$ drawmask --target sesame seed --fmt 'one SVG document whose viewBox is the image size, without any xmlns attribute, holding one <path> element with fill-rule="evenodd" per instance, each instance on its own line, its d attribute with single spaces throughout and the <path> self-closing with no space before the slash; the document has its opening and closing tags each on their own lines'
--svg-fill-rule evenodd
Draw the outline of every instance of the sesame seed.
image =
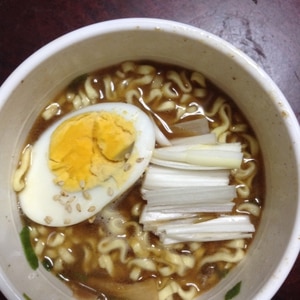
<svg viewBox="0 0 300 300">
<path fill-rule="evenodd" d="M 90 206 L 88 210 L 88 212 L 94 212 L 96 209 L 96 207 L 94 206 Z"/>
<path fill-rule="evenodd" d="M 64 222 L 65 225 L 69 225 L 71 222 L 71 220 L 69 219 L 65 219 Z"/>
<path fill-rule="evenodd" d="M 136 161 L 138 163 L 142 162 L 144 159 L 143 157 L 139 157 L 141 158 L 137 158 Z"/>
<path fill-rule="evenodd" d="M 54 201 L 60 201 L 61 199 L 61 197 L 60 199 L 61 195 L 54 195 L 53 198 Z"/>
<path fill-rule="evenodd" d="M 113 188 L 112 187 L 108 187 L 107 192 L 108 196 L 113 196 L 114 192 Z"/>
<path fill-rule="evenodd" d="M 64 185 L 64 181 L 59 181 L 58 180 L 57 185 L 62 186 Z"/>
<path fill-rule="evenodd" d="M 48 216 L 47 215 L 44 219 L 44 221 L 48 224 L 49 224 L 53 221 L 52 217 Z"/>
<path fill-rule="evenodd" d="M 82 211 L 81 206 L 78 202 L 76 205 L 76 208 L 79 213 L 80 212 Z"/>
<path fill-rule="evenodd" d="M 80 180 L 79 184 L 81 189 L 84 189 L 85 187 L 85 181 L 84 180 Z"/>
<path fill-rule="evenodd" d="M 125 163 L 123 169 L 125 172 L 129 171 L 131 167 L 131 164 L 129 163 Z"/>
<path fill-rule="evenodd" d="M 67 203 L 65 206 L 66 211 L 69 213 L 73 212 L 72 211 L 72 206 L 71 205 Z"/>
<path fill-rule="evenodd" d="M 63 189 L 60 193 L 60 195 L 64 197 L 68 197 L 68 195 Z"/>
<path fill-rule="evenodd" d="M 86 200 L 90 200 L 91 198 L 91 196 L 89 192 L 87 191 L 82 191 L 83 196 Z"/>
<path fill-rule="evenodd" d="M 94 222 L 96 218 L 95 214 L 94 216 L 88 219 L 88 221 L 90 224 L 94 223 Z"/>
<path fill-rule="evenodd" d="M 72 203 L 76 198 L 76 196 L 71 196 L 73 197 L 69 197 L 67 201 L 68 204 Z"/>
</svg>

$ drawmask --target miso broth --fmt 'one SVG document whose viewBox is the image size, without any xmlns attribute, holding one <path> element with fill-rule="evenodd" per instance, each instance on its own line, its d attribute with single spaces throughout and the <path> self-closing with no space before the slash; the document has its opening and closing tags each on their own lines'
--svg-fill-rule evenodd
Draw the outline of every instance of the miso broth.
<svg viewBox="0 0 300 300">
<path fill-rule="evenodd" d="M 74 292 L 74 296 L 79 299 L 192 299 L 216 285 L 237 264 L 244 258 L 252 239 L 245 239 L 205 242 L 192 241 L 165 245 L 150 231 L 145 231 L 139 221 L 141 212 L 145 204 L 141 191 L 142 178 L 121 197 L 109 204 L 98 214 L 86 221 L 75 225 L 57 228 L 36 224 L 20 212 L 25 226 L 29 226 L 32 246 L 41 263 L 48 270 L 65 282 Z M 127 102 L 139 107 L 152 117 L 158 127 L 168 140 L 190 134 L 173 126 L 189 120 L 204 118 L 208 120 L 210 130 L 215 132 L 219 142 L 241 142 L 244 157 L 241 169 L 231 170 L 230 183 L 236 185 L 237 193 L 233 210 L 226 215 L 249 215 L 252 223 L 257 230 L 260 219 L 264 196 L 264 180 L 263 165 L 257 139 L 249 123 L 232 100 L 198 72 L 171 65 L 148 61 L 127 62 L 78 77 L 49 103 L 36 121 L 25 143 L 33 145 L 43 131 L 56 120 L 74 110 L 101 102 Z M 199 218 L 217 218 L 219 213 L 198 213 Z M 215 259 L 219 255 L 220 259 Z"/>
</svg>

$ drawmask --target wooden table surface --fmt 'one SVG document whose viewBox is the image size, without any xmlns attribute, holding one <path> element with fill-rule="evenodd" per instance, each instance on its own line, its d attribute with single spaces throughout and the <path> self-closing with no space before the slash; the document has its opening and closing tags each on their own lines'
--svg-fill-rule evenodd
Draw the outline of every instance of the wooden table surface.
<svg viewBox="0 0 300 300">
<path fill-rule="evenodd" d="M 134 17 L 148 17 L 169 19 L 189 24 L 206 30 L 223 38 L 242 50 L 258 63 L 272 78 L 278 85 L 288 100 L 300 122 L 300 0 L 294 0 L 105 0 L 50 0 L 0 0 L 0 85 L 17 66 L 37 49 L 59 36 L 80 27 L 94 23 L 112 19 Z M 272 300 L 293 300 L 300 299 L 300 256 L 297 260 L 289 276 Z M 0 294 L 0 299 L 6 298 Z"/>
</svg>

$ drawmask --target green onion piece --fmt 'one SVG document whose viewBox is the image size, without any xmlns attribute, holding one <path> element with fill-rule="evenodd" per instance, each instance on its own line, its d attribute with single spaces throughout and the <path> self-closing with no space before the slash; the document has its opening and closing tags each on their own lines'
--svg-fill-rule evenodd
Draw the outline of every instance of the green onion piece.
<svg viewBox="0 0 300 300">
<path fill-rule="evenodd" d="M 25 300 L 31 300 L 31 298 L 25 293 L 23 293 L 23 296 Z"/>
<path fill-rule="evenodd" d="M 225 300 L 230 300 L 232 299 L 240 293 L 241 283 L 241 281 L 239 282 L 225 294 Z"/>
<path fill-rule="evenodd" d="M 84 75 L 81 75 L 77 77 L 69 84 L 69 88 L 72 89 L 73 89 L 77 88 L 79 84 L 83 82 L 87 77 L 89 75 L 85 74 L 82 74 Z"/>
<path fill-rule="evenodd" d="M 21 232 L 20 233 L 20 237 L 21 241 L 24 251 L 26 258 L 29 264 L 33 270 L 36 270 L 38 268 L 39 262 L 38 264 L 38 259 L 35 253 L 31 244 L 30 237 L 30 230 L 28 226 L 24 226 Z"/>
</svg>

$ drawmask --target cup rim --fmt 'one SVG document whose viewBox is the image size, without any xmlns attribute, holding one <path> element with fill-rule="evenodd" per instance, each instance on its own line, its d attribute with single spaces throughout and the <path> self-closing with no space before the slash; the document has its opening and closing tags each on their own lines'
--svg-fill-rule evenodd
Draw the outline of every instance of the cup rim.
<svg viewBox="0 0 300 300">
<path fill-rule="evenodd" d="M 293 143 L 295 158 L 298 168 L 298 188 L 300 185 L 300 129 L 298 121 L 290 105 L 278 87 L 262 68 L 244 53 L 228 42 L 219 37 L 200 28 L 175 21 L 153 18 L 124 18 L 113 20 L 105 21 L 85 26 L 65 34 L 57 38 L 39 49 L 18 66 L 4 82 L 0 88 L 0 111 L 12 92 L 23 79 L 34 69 L 47 58 L 64 49 L 85 39 L 88 39 L 98 35 L 119 31 L 131 30 L 135 28 L 137 30 L 152 30 L 155 28 L 169 32 L 175 32 L 180 35 L 203 40 L 212 47 L 216 49 L 216 43 L 221 44 L 221 51 L 227 51 L 236 53 L 235 61 L 244 68 L 259 80 L 264 88 L 272 89 L 276 99 L 273 104 L 279 109 L 283 103 L 289 117 L 283 120 Z M 267 280 L 264 286 L 265 295 L 272 297 L 287 277 L 295 262 L 299 253 L 300 247 L 300 192 L 298 192 L 298 209 L 295 220 L 293 230 L 290 234 L 290 239 L 281 260 L 277 263 L 276 274 L 281 274 L 281 276 Z M 2 271 L 0 275 L 0 287 L 4 294 L 10 297 L 15 297 L 15 294 L 7 284 Z M 274 284 L 277 280 L 276 288 L 274 288 Z"/>
</svg>

